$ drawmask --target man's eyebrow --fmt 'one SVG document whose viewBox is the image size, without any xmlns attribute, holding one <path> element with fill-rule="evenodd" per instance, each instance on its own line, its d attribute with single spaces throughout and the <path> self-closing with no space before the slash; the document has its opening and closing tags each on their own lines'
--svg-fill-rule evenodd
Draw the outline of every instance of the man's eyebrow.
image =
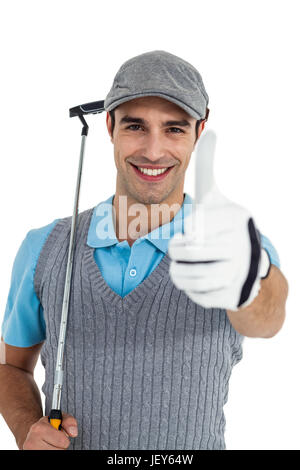
<svg viewBox="0 0 300 470">
<path fill-rule="evenodd" d="M 148 123 L 144 119 L 127 115 L 126 115 L 121 118 L 120 123 L 120 124 L 127 123 L 134 123 L 144 125 Z M 191 127 L 191 126 L 190 122 L 185 119 L 181 119 L 183 120 L 170 120 L 163 123 L 163 127 L 174 126 L 187 127 Z"/>
<path fill-rule="evenodd" d="M 126 115 L 122 117 L 119 123 L 121 124 L 126 123 L 131 123 L 146 124 L 146 121 L 144 119 L 136 117 L 128 116 L 130 115 Z"/>
<path fill-rule="evenodd" d="M 180 120 L 173 120 L 167 121 L 162 124 L 165 126 L 174 126 L 187 127 L 191 127 L 191 126 L 190 122 L 184 119 Z"/>
</svg>

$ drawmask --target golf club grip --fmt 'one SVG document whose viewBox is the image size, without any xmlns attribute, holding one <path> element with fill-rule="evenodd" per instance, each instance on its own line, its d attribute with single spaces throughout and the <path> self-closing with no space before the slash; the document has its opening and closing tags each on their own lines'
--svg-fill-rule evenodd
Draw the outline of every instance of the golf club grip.
<svg viewBox="0 0 300 470">
<path fill-rule="evenodd" d="M 58 430 L 61 430 L 62 419 L 62 415 L 61 410 L 58 410 L 52 409 L 50 412 L 48 419 L 49 422 L 52 426 L 53 427 Z"/>
</svg>

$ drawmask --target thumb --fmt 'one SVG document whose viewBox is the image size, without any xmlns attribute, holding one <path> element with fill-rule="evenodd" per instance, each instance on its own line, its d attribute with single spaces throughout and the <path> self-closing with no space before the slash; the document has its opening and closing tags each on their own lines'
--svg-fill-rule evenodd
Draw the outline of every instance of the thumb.
<svg viewBox="0 0 300 470">
<path fill-rule="evenodd" d="M 197 144 L 196 150 L 195 161 L 195 203 L 196 205 L 203 202 L 203 201 L 207 196 L 214 188 L 215 184 L 214 175 L 214 159 L 216 143 L 216 135 L 214 131 L 208 130 L 201 136 Z"/>
<path fill-rule="evenodd" d="M 202 203 L 209 198 L 215 188 L 214 173 L 214 158 L 216 143 L 216 136 L 215 132 L 211 130 L 208 130 L 199 138 L 195 152 L 195 197 L 193 201 L 192 214 L 185 222 L 184 232 L 185 234 L 193 237 L 197 233 L 197 237 L 204 238 L 204 211 Z"/>
<path fill-rule="evenodd" d="M 77 420 L 72 416 L 66 413 L 62 413 L 63 418 L 62 423 L 62 427 L 65 431 L 70 437 L 76 437 L 78 434 L 78 429 Z"/>
</svg>

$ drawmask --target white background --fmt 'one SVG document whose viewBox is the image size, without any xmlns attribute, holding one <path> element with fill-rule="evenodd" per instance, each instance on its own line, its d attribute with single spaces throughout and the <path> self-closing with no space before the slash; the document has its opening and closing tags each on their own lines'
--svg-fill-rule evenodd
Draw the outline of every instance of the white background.
<svg viewBox="0 0 300 470">
<path fill-rule="evenodd" d="M 1 203 L 0 280 L 0 318 L 4 313 L 10 282 L 11 269 L 16 252 L 27 232 L 72 213 L 80 140 L 81 125 L 78 120 L 68 118 L 68 108 L 79 104 L 105 98 L 116 72 L 123 62 L 137 54 L 158 49 L 173 53 L 192 63 L 201 72 L 210 100 L 209 106 L 211 111 L 208 126 L 217 132 L 216 179 L 224 194 L 248 208 L 253 214 L 261 232 L 269 237 L 279 252 L 283 272 L 288 279 L 290 288 L 285 326 L 273 339 L 249 339 L 245 341 L 243 361 L 234 369 L 230 385 L 229 400 L 225 408 L 227 423 L 226 440 L 228 449 L 300 449 L 299 418 L 300 381 L 299 376 L 299 248 L 299 126 L 300 95 L 299 48 L 299 18 L 297 1 L 239 0 L 185 0 L 120 1 L 34 0 L 1 2 L 0 15 L 1 68 L 0 106 L 1 148 L 0 199 Z M 80 210 L 92 207 L 114 193 L 116 174 L 113 159 L 113 148 L 106 131 L 105 114 L 89 117 L 90 131 L 87 144 L 81 195 Z M 0 449 L 16 449 L 14 438 L 0 416 Z M 185 190 L 193 194 L 193 159 L 187 173 Z M 39 364 L 35 377 L 40 386 L 43 380 L 43 370 Z"/>
</svg>

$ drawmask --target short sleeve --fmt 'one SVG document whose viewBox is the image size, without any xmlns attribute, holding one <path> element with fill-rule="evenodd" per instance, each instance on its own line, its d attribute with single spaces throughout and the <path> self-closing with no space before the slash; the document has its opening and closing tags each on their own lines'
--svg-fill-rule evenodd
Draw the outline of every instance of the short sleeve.
<svg viewBox="0 0 300 470">
<path fill-rule="evenodd" d="M 38 229 L 34 229 L 28 232 L 17 253 L 13 265 L 10 285 L 2 327 L 2 336 L 5 342 L 10 345 L 20 347 L 29 347 L 45 340 L 45 324 L 42 306 L 36 294 L 34 287 L 34 277 L 37 261 L 42 248 L 49 234 L 57 223 L 59 219 L 57 219 L 50 224 L 44 227 Z"/>
<path fill-rule="evenodd" d="M 265 236 L 261 234 L 261 240 L 262 246 L 267 252 L 270 258 L 272 264 L 279 268 L 280 268 L 280 261 L 279 256 L 276 250 L 269 239 Z"/>
</svg>

